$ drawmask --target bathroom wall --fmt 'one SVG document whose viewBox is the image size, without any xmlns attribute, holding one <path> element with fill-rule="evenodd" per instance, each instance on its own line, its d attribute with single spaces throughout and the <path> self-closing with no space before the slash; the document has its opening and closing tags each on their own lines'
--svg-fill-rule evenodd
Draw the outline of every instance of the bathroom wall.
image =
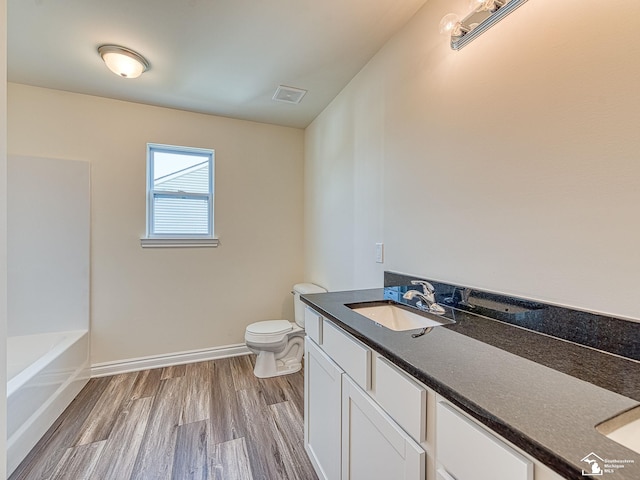
<svg viewBox="0 0 640 480">
<path fill-rule="evenodd" d="M 0 472 L 1 477 L 6 470 L 6 417 L 6 341 L 7 311 L 7 188 L 6 180 L 7 162 L 6 158 L 7 144 L 7 84 L 6 80 L 7 76 L 6 68 L 7 58 L 6 49 L 7 8 L 6 0 L 0 0 L 0 433 Z"/>
<path fill-rule="evenodd" d="M 430 0 L 398 34 L 382 49 L 305 132 L 305 217 L 306 277 L 333 290 L 382 286 L 382 269 L 411 273 L 454 283 L 640 320 L 640 308 L 634 291 L 640 270 L 640 227 L 637 210 L 640 203 L 640 137 L 636 128 L 640 123 L 640 45 L 635 39 L 640 17 L 640 3 L 635 0 L 621 0 L 612 5 L 598 0 L 532 0 L 459 52 L 449 49 L 448 40 L 438 33 L 438 22 L 448 12 L 465 13 L 466 0 Z M 385 264 L 375 264 L 375 242 L 385 242 Z"/>
<path fill-rule="evenodd" d="M 10 154 L 91 161 L 91 286 L 92 364 L 243 343 L 244 326 L 259 319 L 292 318 L 291 285 L 303 280 L 303 130 L 192 113 L 9 83 L 8 102 L 8 148 Z M 215 230 L 221 241 L 218 248 L 176 248 L 142 249 L 139 240 L 145 233 L 145 196 L 146 146 L 148 142 L 215 149 Z"/>
</svg>

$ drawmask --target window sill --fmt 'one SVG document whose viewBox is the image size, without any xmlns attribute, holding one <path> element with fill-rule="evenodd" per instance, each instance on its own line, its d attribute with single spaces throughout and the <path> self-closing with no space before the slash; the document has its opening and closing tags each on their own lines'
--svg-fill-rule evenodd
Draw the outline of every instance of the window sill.
<svg viewBox="0 0 640 480">
<path fill-rule="evenodd" d="M 219 246 L 219 239 L 215 238 L 141 238 L 140 240 L 142 248 L 181 248 L 204 247 L 215 247 Z"/>
</svg>

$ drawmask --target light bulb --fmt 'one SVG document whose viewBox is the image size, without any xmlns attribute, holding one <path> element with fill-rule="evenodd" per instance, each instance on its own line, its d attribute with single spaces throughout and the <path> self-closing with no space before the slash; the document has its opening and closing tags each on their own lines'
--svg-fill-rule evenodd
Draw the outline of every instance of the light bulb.
<svg viewBox="0 0 640 480">
<path fill-rule="evenodd" d="M 440 33 L 447 34 L 456 35 L 456 30 L 459 30 L 459 25 L 460 23 L 458 15 L 451 13 L 444 16 L 440 22 Z"/>
</svg>

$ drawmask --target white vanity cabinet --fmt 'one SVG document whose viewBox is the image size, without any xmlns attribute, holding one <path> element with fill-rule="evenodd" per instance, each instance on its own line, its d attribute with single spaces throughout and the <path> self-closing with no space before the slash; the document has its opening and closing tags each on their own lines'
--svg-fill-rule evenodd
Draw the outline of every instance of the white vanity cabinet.
<svg viewBox="0 0 640 480">
<path fill-rule="evenodd" d="M 320 480 L 561 480 L 560 476 L 479 423 L 388 360 L 307 306 L 306 322 L 312 325 L 305 342 L 305 448 Z"/>
<path fill-rule="evenodd" d="M 312 334 L 305 339 L 305 448 L 320 480 L 426 480 L 425 469 L 425 450 L 403 430 L 389 414 L 372 398 L 373 365 L 372 350 L 324 318 L 322 322 L 316 322 L 317 314 L 308 307 L 305 317 L 313 322 Z M 388 389 L 401 384 L 393 381 L 393 371 L 383 371 L 387 364 L 380 369 L 385 379 L 380 380 Z M 401 410 L 397 400 L 390 402 L 396 412 Z M 415 418 L 421 418 L 419 412 Z M 385 398 L 390 398 L 389 391 Z"/>
</svg>

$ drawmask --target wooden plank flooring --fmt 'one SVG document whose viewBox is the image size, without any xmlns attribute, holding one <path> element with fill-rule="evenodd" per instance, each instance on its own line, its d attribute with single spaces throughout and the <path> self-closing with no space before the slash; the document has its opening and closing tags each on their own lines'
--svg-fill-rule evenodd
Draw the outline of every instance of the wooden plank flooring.
<svg viewBox="0 0 640 480">
<path fill-rule="evenodd" d="M 253 374 L 255 356 L 251 355 L 92 379 L 12 475 L 9 480 L 305 480 L 317 479 L 304 449 L 303 436 L 303 372 L 269 379 L 258 379 Z"/>
</svg>

